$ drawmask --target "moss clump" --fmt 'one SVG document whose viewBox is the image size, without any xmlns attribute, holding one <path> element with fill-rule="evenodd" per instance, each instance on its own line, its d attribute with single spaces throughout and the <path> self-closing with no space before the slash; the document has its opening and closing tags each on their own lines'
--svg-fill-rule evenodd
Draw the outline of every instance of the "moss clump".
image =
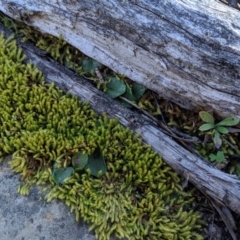
<svg viewBox="0 0 240 240">
<path fill-rule="evenodd" d="M 191 204 L 194 200 L 191 192 L 185 194 L 180 185 L 180 179 L 162 160 L 150 147 L 142 144 L 140 139 L 130 131 L 124 128 L 114 119 L 109 119 L 106 115 L 98 116 L 90 107 L 88 103 L 83 103 L 75 97 L 64 93 L 52 84 L 45 84 L 42 74 L 32 63 L 24 64 L 24 57 L 12 37 L 5 39 L 2 33 L 0 38 L 0 99 L 1 103 L 0 116 L 0 157 L 11 154 L 14 156 L 10 162 L 13 171 L 20 173 L 24 182 L 19 188 L 20 193 L 27 194 L 30 186 L 34 184 L 43 184 L 50 183 L 50 189 L 46 196 L 49 201 L 54 198 L 63 199 L 75 214 L 77 221 L 81 215 L 91 225 L 91 229 L 95 229 L 96 235 L 99 239 L 108 239 L 112 233 L 120 238 L 137 239 L 203 239 L 197 232 L 201 227 L 200 215 L 191 209 Z M 52 176 L 52 169 L 56 162 L 62 167 L 71 166 L 71 157 L 80 151 L 90 154 L 94 152 L 98 147 L 101 151 L 107 163 L 107 173 L 100 178 L 96 178 L 85 172 L 76 173 L 70 177 L 61 185 L 56 185 Z"/>
</svg>

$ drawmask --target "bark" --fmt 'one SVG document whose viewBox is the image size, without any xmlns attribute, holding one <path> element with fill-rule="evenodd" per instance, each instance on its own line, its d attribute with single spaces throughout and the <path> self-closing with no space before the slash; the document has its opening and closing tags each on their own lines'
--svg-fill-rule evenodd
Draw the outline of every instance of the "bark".
<svg viewBox="0 0 240 240">
<path fill-rule="evenodd" d="M 220 115 L 225 116 L 234 115 L 240 117 L 240 16 L 238 10 L 230 7 L 221 2 L 205 0 L 167 0 L 163 1 L 151 0 L 83 0 L 79 1 L 62 0 L 54 1 L 0 0 L 0 10 L 14 18 L 36 27 L 41 31 L 57 36 L 62 34 L 64 39 L 87 55 L 99 61 L 119 73 L 124 74 L 133 80 L 155 91 L 165 98 L 170 100 L 186 108 L 190 109 L 197 105 L 210 107 Z"/>
<path fill-rule="evenodd" d="M 76 95 L 83 101 L 89 101 L 93 109 L 100 114 L 105 112 L 112 118 L 118 118 L 121 124 L 133 130 L 137 133 L 140 133 L 144 142 L 151 145 L 153 149 L 161 155 L 167 164 L 168 164 L 177 172 L 186 178 L 190 182 L 192 183 L 204 193 L 216 200 L 221 205 L 225 205 L 227 206 L 240 215 L 239 202 L 240 204 L 240 179 L 235 176 L 224 173 L 217 169 L 200 157 L 191 153 L 177 143 L 153 122 L 144 115 L 137 113 L 125 108 L 94 87 L 86 80 L 80 77 L 57 63 L 47 59 L 43 51 L 39 50 L 29 43 L 23 43 L 19 41 L 19 45 L 23 48 L 24 52 L 27 56 L 28 61 L 35 63 L 45 76 L 47 82 L 55 82 L 57 86 L 70 93 Z M 10 34 L 10 31 L 6 30 L 0 23 L 0 31 L 4 30 L 4 32 Z"/>
</svg>

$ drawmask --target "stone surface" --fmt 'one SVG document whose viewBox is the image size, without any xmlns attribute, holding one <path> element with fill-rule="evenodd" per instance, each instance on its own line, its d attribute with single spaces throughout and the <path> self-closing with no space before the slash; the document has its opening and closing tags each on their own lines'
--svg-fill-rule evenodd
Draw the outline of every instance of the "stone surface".
<svg viewBox="0 0 240 240">
<path fill-rule="evenodd" d="M 48 203 L 44 201 L 44 195 L 40 188 L 32 188 L 28 196 L 22 196 L 16 191 L 20 182 L 20 176 L 12 172 L 7 160 L 9 160 L 9 158 L 3 161 L 0 165 L 0 226 L 1 240 L 67 240 L 95 240 L 94 233 L 88 231 L 88 226 L 81 221 L 76 223 L 74 214 L 70 212 L 68 207 L 63 202 L 57 201 L 52 201 Z"/>
</svg>

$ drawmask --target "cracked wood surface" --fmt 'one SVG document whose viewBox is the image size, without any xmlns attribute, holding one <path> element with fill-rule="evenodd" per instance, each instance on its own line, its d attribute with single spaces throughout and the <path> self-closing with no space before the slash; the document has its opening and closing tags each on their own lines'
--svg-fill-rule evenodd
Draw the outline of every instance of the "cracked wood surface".
<svg viewBox="0 0 240 240">
<path fill-rule="evenodd" d="M 48 59 L 44 56 L 44 52 L 38 49 L 29 43 L 23 43 L 19 41 L 19 44 L 23 49 L 28 58 L 27 59 L 37 65 L 39 69 L 43 72 L 47 82 L 55 82 L 57 86 L 66 91 L 77 96 L 84 101 L 89 101 L 93 109 L 100 114 L 105 112 L 112 118 L 118 118 L 122 125 L 131 129 L 135 132 L 140 133 L 144 142 L 151 145 L 153 149 L 161 155 L 166 163 L 170 165 L 174 170 L 186 178 L 190 182 L 192 183 L 204 193 L 211 197 L 221 205 L 225 205 L 240 215 L 239 202 L 240 204 L 240 179 L 235 176 L 228 174 L 222 172 L 203 159 L 191 153 L 175 142 L 172 138 L 165 134 L 165 131 L 156 126 L 153 122 L 144 115 L 137 113 L 125 108 L 114 101 L 105 94 L 94 87 L 90 83 L 54 61 Z M 6 29 L 0 24 L 0 31 L 4 31 L 8 35 L 10 35 L 10 31 Z"/>
<path fill-rule="evenodd" d="M 210 0 L 167 0 L 163 1 L 153 0 L 90 0 L 83 0 L 79 1 L 73 0 L 40 1 L 16 0 L 0 0 L 0 10 L 13 18 L 23 21 L 29 25 L 37 27 L 40 31 L 56 36 L 63 35 L 64 39 L 87 55 L 99 61 L 119 73 L 124 74 L 135 81 L 158 93 L 162 96 L 186 108 L 190 109 L 197 105 L 210 107 L 223 116 L 234 115 L 240 117 L 240 12 L 236 9 L 227 6 L 221 2 Z"/>
</svg>

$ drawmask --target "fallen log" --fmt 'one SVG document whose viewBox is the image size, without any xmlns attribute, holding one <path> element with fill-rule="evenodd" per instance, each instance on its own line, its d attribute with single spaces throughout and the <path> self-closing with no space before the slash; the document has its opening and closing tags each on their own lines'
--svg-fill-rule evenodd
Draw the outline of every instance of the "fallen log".
<svg viewBox="0 0 240 240">
<path fill-rule="evenodd" d="M 157 92 L 166 99 L 170 100 L 186 108 L 190 109 L 197 105 L 210 107 L 220 115 L 225 116 L 234 115 L 240 117 L 240 17 L 239 10 L 232 8 L 221 2 L 205 0 L 169 0 L 161 1 L 145 0 L 131 1 L 108 0 L 54 1 L 0 0 L 0 10 L 11 17 L 22 21 L 37 28 L 41 31 L 56 36 L 62 35 L 64 39 L 87 55 L 95 59 L 119 73 L 124 74 L 131 79 Z M 236 7 L 236 1 L 232 1 Z"/>
<path fill-rule="evenodd" d="M 121 124 L 133 130 L 137 133 L 140 133 L 144 142 L 151 145 L 153 149 L 161 155 L 167 164 L 168 164 L 177 172 L 186 178 L 190 182 L 192 183 L 204 193 L 211 197 L 221 205 L 225 205 L 227 206 L 240 215 L 239 202 L 240 204 L 240 179 L 235 176 L 224 173 L 217 169 L 200 157 L 190 152 L 178 144 L 161 129 L 150 119 L 144 115 L 132 111 L 126 108 L 114 101 L 105 94 L 97 89 L 85 79 L 77 75 L 54 61 L 47 59 L 45 52 L 38 49 L 29 43 L 23 43 L 19 40 L 19 45 L 23 48 L 24 52 L 27 56 L 27 59 L 37 65 L 39 69 L 43 72 L 47 82 L 55 82 L 57 86 L 66 91 L 77 96 L 84 101 L 89 101 L 93 109 L 100 114 L 105 112 L 112 118 L 118 118 Z M 10 31 L 6 29 L 0 24 L 0 32 L 3 31 L 9 35 L 10 35 Z"/>
</svg>

